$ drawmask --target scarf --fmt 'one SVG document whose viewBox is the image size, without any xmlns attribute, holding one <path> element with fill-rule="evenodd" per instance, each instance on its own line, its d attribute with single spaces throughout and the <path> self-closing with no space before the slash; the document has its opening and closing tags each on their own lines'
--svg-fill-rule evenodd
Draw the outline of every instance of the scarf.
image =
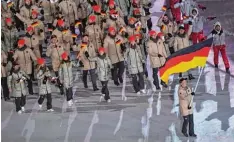
<svg viewBox="0 0 234 142">
<path fill-rule="evenodd" d="M 106 54 L 104 53 L 103 55 L 99 55 L 97 56 L 101 59 L 105 59 L 106 58 Z"/>
<path fill-rule="evenodd" d="M 115 35 L 107 34 L 113 39 L 115 39 L 116 35 L 115 33 Z"/>
<path fill-rule="evenodd" d="M 28 47 L 24 46 L 20 48 L 18 48 L 19 51 L 23 51 Z"/>
</svg>

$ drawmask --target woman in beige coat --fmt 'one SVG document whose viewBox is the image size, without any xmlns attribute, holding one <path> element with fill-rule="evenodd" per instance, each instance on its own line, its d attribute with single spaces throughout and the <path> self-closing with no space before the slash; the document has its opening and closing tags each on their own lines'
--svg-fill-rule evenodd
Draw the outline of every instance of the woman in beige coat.
<svg viewBox="0 0 234 142">
<path fill-rule="evenodd" d="M 51 38 L 51 43 L 48 47 L 46 51 L 46 56 L 51 58 L 52 62 L 52 66 L 53 70 L 55 73 L 56 77 L 60 76 L 59 75 L 59 70 L 60 64 L 62 60 L 61 57 L 62 53 L 64 53 L 64 48 L 63 44 L 59 43 L 56 35 L 52 35 Z M 63 86 L 59 79 L 57 79 L 57 83 L 60 90 L 61 95 L 65 94 L 64 93 L 63 88 Z"/>
<path fill-rule="evenodd" d="M 182 117 L 183 115 L 184 121 L 182 127 L 182 132 L 184 135 L 184 136 L 188 137 L 187 131 L 187 127 L 189 123 L 189 135 L 193 137 L 196 137 L 196 134 L 194 132 L 193 112 L 193 108 L 190 104 L 192 100 L 192 95 L 195 95 L 195 93 L 190 90 L 192 89 L 187 86 L 187 78 L 181 78 L 179 82 L 180 84 L 179 91 L 178 89 L 179 100 L 179 104 Z"/>
<path fill-rule="evenodd" d="M 89 25 L 87 25 L 85 29 L 85 33 L 89 36 L 89 42 L 90 42 L 94 45 L 96 53 L 97 51 L 98 53 L 98 48 L 102 46 L 102 42 L 103 38 L 102 32 L 100 26 L 96 24 L 96 16 L 92 15 L 91 17 L 90 15 L 88 22 L 89 20 Z"/>
<path fill-rule="evenodd" d="M 165 64 L 167 56 L 166 52 L 165 47 L 163 44 L 162 38 L 161 40 L 160 37 L 157 36 L 156 32 L 152 30 L 152 31 L 149 32 L 150 36 L 150 39 L 147 44 L 149 57 L 151 66 L 153 70 L 153 77 L 154 81 L 153 82 L 156 87 L 157 90 L 160 90 L 159 82 L 158 77 L 158 68 L 163 66 Z M 162 81 L 161 80 L 161 85 L 163 85 L 166 89 L 167 87 L 167 85 Z"/>
<path fill-rule="evenodd" d="M 23 70 L 30 78 L 27 80 L 28 84 L 29 94 L 33 95 L 32 78 L 31 78 L 33 73 L 35 72 L 32 72 L 32 68 L 33 62 L 36 62 L 37 60 L 36 56 L 35 55 L 32 50 L 25 45 L 25 41 L 24 39 L 20 39 L 18 42 L 18 47 L 13 56 L 14 61 L 16 61 L 19 65 L 22 71 Z"/>
<path fill-rule="evenodd" d="M 116 34 L 116 29 L 113 27 L 109 27 L 108 32 L 109 30 L 109 33 L 104 40 L 104 48 L 105 48 L 107 52 L 106 52 L 110 59 L 113 66 L 112 73 L 112 75 L 115 85 L 119 86 L 119 82 L 122 83 L 123 81 L 122 76 L 124 72 L 124 53 L 126 49 L 125 44 L 124 46 L 125 41 L 124 40 L 121 36 Z"/>
<path fill-rule="evenodd" d="M 92 60 L 92 59 L 97 57 L 97 53 L 96 53 L 94 45 L 90 42 L 89 41 L 89 37 L 87 35 L 83 35 L 82 43 L 78 46 L 79 53 L 77 57 L 82 63 L 83 65 L 83 79 L 84 87 L 88 89 L 87 80 L 88 71 L 90 74 L 92 83 L 94 92 L 100 90 L 97 88 L 96 79 L 95 70 L 96 66 L 95 61 Z"/>
</svg>

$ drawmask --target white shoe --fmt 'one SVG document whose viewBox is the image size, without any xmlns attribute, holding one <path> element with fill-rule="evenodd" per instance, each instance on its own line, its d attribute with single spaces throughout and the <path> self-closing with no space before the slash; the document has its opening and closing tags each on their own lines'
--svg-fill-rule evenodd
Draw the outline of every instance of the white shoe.
<svg viewBox="0 0 234 142">
<path fill-rule="evenodd" d="M 49 109 L 46 111 L 50 112 L 54 112 L 54 110 L 53 109 Z"/>
<path fill-rule="evenodd" d="M 39 105 L 39 109 L 42 109 L 42 105 Z"/>
<path fill-rule="evenodd" d="M 99 102 L 102 102 L 103 98 L 103 96 L 100 96 Z"/>
<path fill-rule="evenodd" d="M 108 99 L 107 102 L 110 103 L 111 101 L 112 100 Z"/>
<path fill-rule="evenodd" d="M 21 107 L 21 111 L 24 112 L 25 112 L 25 108 L 23 107 Z"/>
<path fill-rule="evenodd" d="M 140 91 L 144 94 L 146 94 L 146 90 L 144 89 L 143 89 Z"/>
<path fill-rule="evenodd" d="M 137 95 L 140 95 L 141 94 L 139 90 L 137 93 Z"/>
<path fill-rule="evenodd" d="M 22 114 L 22 111 L 20 110 L 16 113 L 21 114 Z"/>
<path fill-rule="evenodd" d="M 68 100 L 68 106 L 71 107 L 73 103 L 71 99 L 69 102 Z"/>
</svg>

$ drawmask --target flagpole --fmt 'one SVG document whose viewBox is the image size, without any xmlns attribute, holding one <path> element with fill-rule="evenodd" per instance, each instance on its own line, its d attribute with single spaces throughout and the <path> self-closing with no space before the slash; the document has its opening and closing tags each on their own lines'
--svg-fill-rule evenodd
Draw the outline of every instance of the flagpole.
<svg viewBox="0 0 234 142">
<path fill-rule="evenodd" d="M 200 82 L 201 74 L 202 74 L 205 67 L 202 67 L 201 71 L 199 75 L 198 80 L 196 84 L 195 89 L 194 88 L 193 92 L 196 92 L 198 86 L 199 80 Z M 189 104 L 189 107 L 191 107 L 193 102 L 194 96 L 192 96 L 192 98 Z"/>
</svg>

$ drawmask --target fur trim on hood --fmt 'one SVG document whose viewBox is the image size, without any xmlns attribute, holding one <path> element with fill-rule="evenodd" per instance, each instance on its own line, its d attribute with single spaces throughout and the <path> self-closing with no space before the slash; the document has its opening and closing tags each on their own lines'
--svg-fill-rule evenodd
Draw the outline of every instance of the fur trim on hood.
<svg viewBox="0 0 234 142">
<path fill-rule="evenodd" d="M 199 12 L 197 8 L 193 8 L 191 12 L 191 16 L 196 17 L 199 15 Z M 195 15 L 193 15 L 192 12 L 195 11 L 198 13 Z"/>
<path fill-rule="evenodd" d="M 213 28 L 215 29 L 216 26 L 220 26 L 220 29 L 221 27 L 222 29 L 221 24 L 218 20 L 216 23 L 215 21 Z"/>
</svg>

